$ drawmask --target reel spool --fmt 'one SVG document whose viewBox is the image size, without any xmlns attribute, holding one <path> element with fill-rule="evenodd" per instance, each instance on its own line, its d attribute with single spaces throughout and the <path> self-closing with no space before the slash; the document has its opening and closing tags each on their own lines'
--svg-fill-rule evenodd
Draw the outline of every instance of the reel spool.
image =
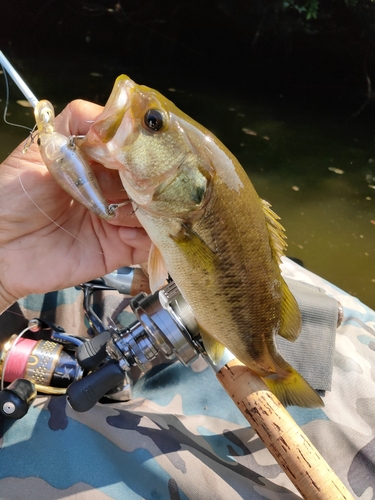
<svg viewBox="0 0 375 500">
<path fill-rule="evenodd" d="M 65 394 L 68 386 L 72 382 L 81 378 L 84 372 L 75 359 L 75 353 L 66 349 L 64 345 L 49 339 L 44 339 L 36 340 L 22 336 L 28 331 L 36 332 L 41 329 L 39 324 L 36 328 L 36 320 L 31 320 L 28 327 L 17 336 L 13 335 L 3 347 L 0 357 L 0 365 L 1 389 L 4 390 L 4 383 L 12 383 L 19 379 L 26 379 L 33 383 L 37 391 L 48 394 Z"/>
</svg>

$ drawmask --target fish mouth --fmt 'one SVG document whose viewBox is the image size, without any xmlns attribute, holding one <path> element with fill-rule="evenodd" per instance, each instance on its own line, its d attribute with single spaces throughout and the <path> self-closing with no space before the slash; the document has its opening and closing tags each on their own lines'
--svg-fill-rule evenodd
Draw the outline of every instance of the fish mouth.
<svg viewBox="0 0 375 500">
<path fill-rule="evenodd" d="M 106 168 L 118 170 L 123 185 L 132 201 L 139 206 L 146 206 L 152 201 L 156 191 L 163 191 L 172 181 L 170 177 L 174 177 L 184 163 L 191 150 L 187 147 L 178 153 L 171 156 L 171 160 L 163 163 L 163 169 L 159 172 L 153 171 L 151 176 L 148 166 L 153 165 L 153 157 L 152 146 L 145 162 L 136 159 L 132 146 L 139 138 L 142 145 L 142 139 L 152 142 L 156 136 L 153 130 L 148 130 L 145 120 L 145 113 L 149 110 L 160 110 L 166 119 L 166 123 L 176 126 L 174 114 L 169 112 L 169 101 L 156 91 L 148 87 L 137 84 L 125 75 L 121 75 L 116 80 L 111 93 L 103 110 L 91 127 L 84 140 L 81 147 L 91 159 L 100 163 Z M 161 129 L 162 134 L 166 131 Z"/>
<path fill-rule="evenodd" d="M 113 88 L 102 113 L 98 117 L 94 124 L 87 135 L 87 140 L 90 141 L 90 133 L 95 134 L 97 139 L 104 144 L 111 150 L 123 144 L 132 130 L 134 121 L 130 119 L 128 112 L 131 106 L 131 98 L 136 86 L 132 80 L 125 75 L 121 75 L 116 80 Z"/>
</svg>

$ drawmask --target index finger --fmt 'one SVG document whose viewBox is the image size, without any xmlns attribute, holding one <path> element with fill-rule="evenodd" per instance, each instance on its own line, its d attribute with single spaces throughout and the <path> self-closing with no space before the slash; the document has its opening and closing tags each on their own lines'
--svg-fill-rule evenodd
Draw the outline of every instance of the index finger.
<svg viewBox="0 0 375 500">
<path fill-rule="evenodd" d="M 102 111 L 103 107 L 85 100 L 78 99 L 70 102 L 56 118 L 56 130 L 60 133 L 67 136 L 74 135 L 85 135 L 88 131 L 91 125 L 92 121 L 94 121 Z"/>
</svg>

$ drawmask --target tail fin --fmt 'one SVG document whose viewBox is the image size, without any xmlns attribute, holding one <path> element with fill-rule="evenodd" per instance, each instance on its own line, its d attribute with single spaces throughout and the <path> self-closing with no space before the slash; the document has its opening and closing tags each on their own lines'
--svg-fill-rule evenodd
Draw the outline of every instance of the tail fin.
<svg viewBox="0 0 375 500">
<path fill-rule="evenodd" d="M 289 374 L 285 377 L 274 375 L 262 379 L 268 387 L 276 396 L 284 406 L 290 405 L 311 408 L 320 407 L 324 406 L 323 400 L 301 375 L 293 368 L 289 365 L 288 370 Z"/>
</svg>

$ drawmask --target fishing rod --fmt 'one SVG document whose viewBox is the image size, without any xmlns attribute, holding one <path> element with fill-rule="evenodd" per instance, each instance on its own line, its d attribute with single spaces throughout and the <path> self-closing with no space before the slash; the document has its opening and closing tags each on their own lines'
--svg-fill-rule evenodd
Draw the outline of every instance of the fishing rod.
<svg viewBox="0 0 375 500">
<path fill-rule="evenodd" d="M 3 68 L 9 75 L 25 97 L 34 109 L 38 101 L 39 101 L 25 82 L 9 61 L 5 56 L 1 50 L 0 52 L 0 63 Z"/>
</svg>

